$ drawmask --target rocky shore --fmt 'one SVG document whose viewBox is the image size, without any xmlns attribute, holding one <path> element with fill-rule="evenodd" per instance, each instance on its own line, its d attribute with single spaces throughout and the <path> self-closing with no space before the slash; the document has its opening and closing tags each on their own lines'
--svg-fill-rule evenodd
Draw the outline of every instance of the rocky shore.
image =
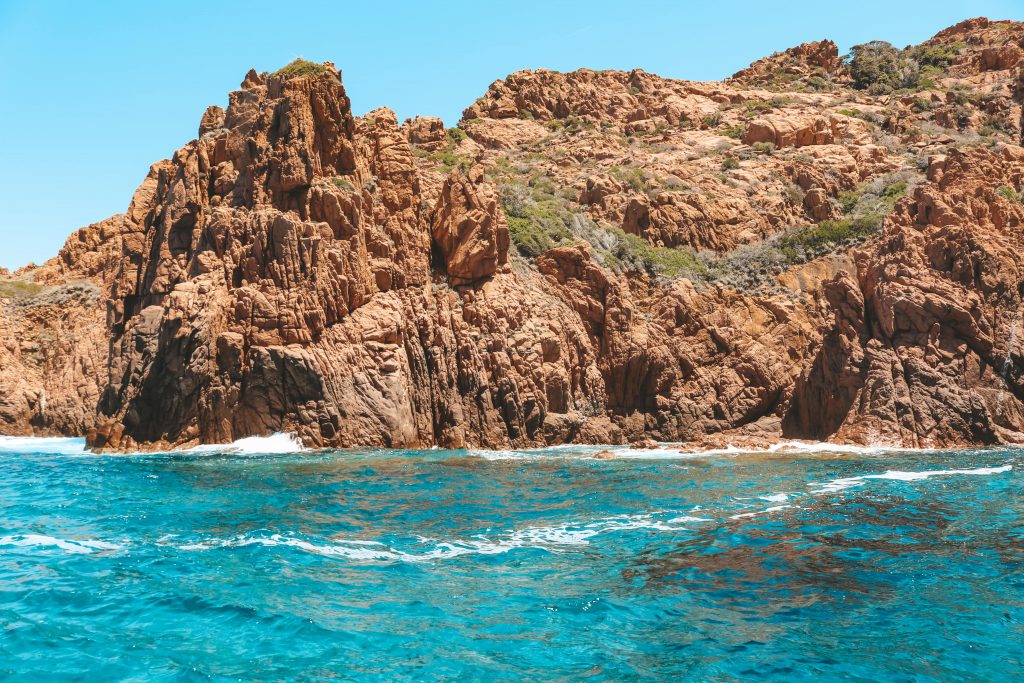
<svg viewBox="0 0 1024 683">
<path fill-rule="evenodd" d="M 296 62 L 273 74 L 249 72 L 225 109 L 209 107 L 195 139 L 152 168 L 125 212 L 74 233 L 54 260 L 0 275 L 0 434 L 85 435 L 94 449 L 155 449 L 291 431 L 308 446 L 527 448 L 565 442 L 624 443 L 647 439 L 712 445 L 798 439 L 920 448 L 1024 441 L 1024 157 L 1021 104 L 1024 99 L 1024 24 L 972 18 L 906 50 L 871 42 L 843 58 L 830 40 L 808 43 L 761 60 L 723 82 L 679 82 L 640 71 L 521 71 L 493 84 L 452 129 L 430 116 L 399 122 L 388 108 L 355 117 L 335 65 Z"/>
</svg>

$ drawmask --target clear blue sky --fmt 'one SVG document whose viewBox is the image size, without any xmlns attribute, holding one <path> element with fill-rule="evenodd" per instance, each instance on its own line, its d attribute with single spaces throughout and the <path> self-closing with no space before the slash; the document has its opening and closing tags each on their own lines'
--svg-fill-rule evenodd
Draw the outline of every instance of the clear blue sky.
<svg viewBox="0 0 1024 683">
<path fill-rule="evenodd" d="M 209 104 L 225 105 L 227 92 L 237 87 L 248 69 L 274 70 L 297 56 L 319 61 L 332 60 L 341 68 L 356 114 L 387 104 L 402 118 L 418 114 L 439 115 L 453 126 L 462 111 L 495 80 L 521 68 L 640 68 L 669 77 L 703 80 L 724 78 L 759 57 L 808 40 L 832 38 L 842 49 L 872 39 L 885 39 L 899 46 L 922 41 L 944 27 L 981 14 L 994 19 L 1024 19 L 1024 0 L 859 0 L 855 2 L 619 1 L 413 2 L 314 2 L 138 1 L 132 2 L 0 0 L 0 224 L 0 266 L 14 267 L 52 257 L 73 230 L 123 210 L 151 165 L 195 137 L 200 115 Z"/>
</svg>

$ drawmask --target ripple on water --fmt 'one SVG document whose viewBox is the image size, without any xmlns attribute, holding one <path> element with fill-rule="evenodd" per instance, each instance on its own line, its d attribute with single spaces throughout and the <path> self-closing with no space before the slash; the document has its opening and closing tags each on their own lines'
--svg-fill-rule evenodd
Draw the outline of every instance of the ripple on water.
<svg viewBox="0 0 1024 683">
<path fill-rule="evenodd" d="M 500 452 L 432 451 L 316 451 L 292 455 L 295 443 L 280 437 L 171 454 L 85 457 L 81 440 L 0 440 L 0 610 L 6 629 L 0 640 L 0 677 L 151 678 L 325 679 L 338 674 L 357 680 L 505 680 L 744 679 L 754 675 L 782 680 L 1011 678 L 1019 669 L 1024 603 L 1019 450 L 902 452 L 850 450 L 837 459 L 797 446 L 764 454 L 682 454 L 675 445 L 652 451 L 617 449 L 616 460 L 594 460 L 594 446 Z"/>
</svg>

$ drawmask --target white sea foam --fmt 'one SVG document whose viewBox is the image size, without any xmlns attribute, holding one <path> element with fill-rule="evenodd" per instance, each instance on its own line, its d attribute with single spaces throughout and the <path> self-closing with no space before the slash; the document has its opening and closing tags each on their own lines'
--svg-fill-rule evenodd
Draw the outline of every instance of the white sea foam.
<svg viewBox="0 0 1024 683">
<path fill-rule="evenodd" d="M 6 452 L 23 453 L 43 453 L 65 455 L 81 455 L 87 453 L 85 439 L 81 438 L 46 437 L 30 437 L 0 436 L 0 453 Z"/>
<path fill-rule="evenodd" d="M 104 541 L 91 539 L 73 540 L 62 539 L 40 534 L 29 533 L 8 535 L 0 537 L 0 547 L 50 547 L 59 549 L 68 553 L 79 554 L 86 554 L 101 550 L 122 550 L 125 546 Z"/>
<path fill-rule="evenodd" d="M 227 444 L 205 444 L 193 447 L 179 452 L 194 453 L 228 453 L 251 454 L 276 454 L 301 452 L 307 450 L 296 436 L 292 434 L 279 432 L 270 436 L 262 437 L 255 436 L 242 438 Z"/>
<path fill-rule="evenodd" d="M 478 449 L 470 450 L 468 454 L 490 460 L 531 460 L 545 458 L 591 458 L 603 451 L 602 459 L 632 459 L 645 460 L 668 459 L 687 459 L 720 456 L 787 453 L 798 454 L 833 453 L 872 455 L 890 452 L 913 452 L 921 450 L 878 445 L 865 446 L 819 442 L 782 441 L 763 448 L 741 447 L 730 445 L 721 448 L 705 449 L 688 449 L 685 443 L 662 443 L 656 448 L 636 448 L 618 445 L 580 445 L 576 444 L 534 449 L 508 450 L 492 450 Z"/>
<path fill-rule="evenodd" d="M 796 507 L 792 505 L 780 505 L 768 507 L 762 510 L 755 511 L 731 515 L 729 519 L 739 519 L 748 518 L 764 514 L 767 514 L 781 510 Z"/>
<path fill-rule="evenodd" d="M 993 467 L 984 467 L 972 469 L 932 470 L 913 472 L 891 470 L 881 474 L 874 474 L 835 479 L 821 484 L 812 492 L 816 493 L 824 493 L 837 492 L 858 486 L 871 479 L 906 481 L 918 481 L 937 476 L 960 475 L 987 475 L 1003 473 L 1013 470 L 1013 466 L 1008 464 L 1003 466 Z"/>
<path fill-rule="evenodd" d="M 630 530 L 669 532 L 684 530 L 687 523 L 710 521 L 702 518 L 682 516 L 664 520 L 654 513 L 606 518 L 586 523 L 529 527 L 492 536 L 479 535 L 464 539 L 444 540 L 422 537 L 417 540 L 423 550 L 399 550 L 375 541 L 351 539 L 317 542 L 285 534 L 245 534 L 229 538 L 216 538 L 175 545 L 172 538 L 161 539 L 162 544 L 169 544 L 185 551 L 205 551 L 221 548 L 232 548 L 254 546 L 270 547 L 285 546 L 320 555 L 343 557 L 356 560 L 394 562 L 427 562 L 474 554 L 479 555 L 501 554 L 520 548 L 532 548 L 556 552 L 566 547 L 586 546 L 593 537 L 603 534 Z"/>
<path fill-rule="evenodd" d="M 822 442 L 780 441 L 763 448 L 740 447 L 729 445 L 724 448 L 703 450 L 681 451 L 681 455 L 686 457 L 728 455 L 791 453 L 797 454 L 836 453 L 872 455 L 889 452 L 912 452 L 920 449 L 910 449 L 879 445 L 872 445 L 868 446 Z"/>
<path fill-rule="evenodd" d="M 770 494 L 772 495 L 761 496 L 761 499 L 770 502 L 779 502 L 779 503 L 787 501 L 789 498 L 789 494 L 783 493 Z"/>
</svg>

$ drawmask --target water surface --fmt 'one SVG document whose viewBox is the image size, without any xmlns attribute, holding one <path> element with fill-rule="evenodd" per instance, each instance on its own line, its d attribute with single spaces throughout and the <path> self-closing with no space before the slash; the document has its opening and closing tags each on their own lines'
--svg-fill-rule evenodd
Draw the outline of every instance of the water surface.
<svg viewBox="0 0 1024 683">
<path fill-rule="evenodd" d="M 620 451 L 621 459 L 601 460 L 584 457 L 598 449 L 574 447 L 527 452 L 406 451 L 282 452 L 281 442 L 248 443 L 234 453 L 212 448 L 190 453 L 122 456 L 90 456 L 76 440 L 0 439 L 0 679 L 112 681 L 288 680 L 687 681 L 779 680 L 922 681 L 1019 679 L 1024 667 L 1024 451 L 995 449 L 931 452 L 856 451 L 680 456 L 674 451 Z"/>
</svg>

